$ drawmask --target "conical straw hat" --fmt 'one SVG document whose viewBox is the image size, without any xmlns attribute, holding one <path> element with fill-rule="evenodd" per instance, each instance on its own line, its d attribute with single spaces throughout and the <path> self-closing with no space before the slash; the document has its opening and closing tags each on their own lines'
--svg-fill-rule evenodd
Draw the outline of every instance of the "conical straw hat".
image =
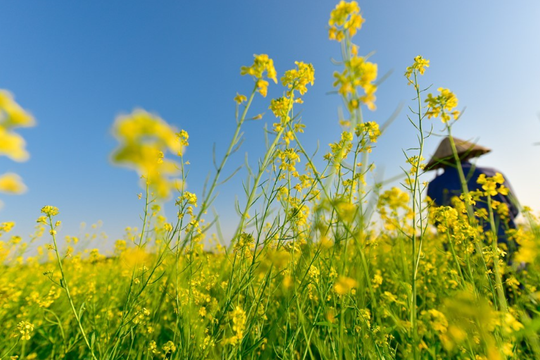
<svg viewBox="0 0 540 360">
<path fill-rule="evenodd" d="M 442 140 L 437 149 L 428 163 L 425 168 L 427 170 L 432 170 L 444 167 L 450 164 L 454 163 L 454 157 L 450 141 L 448 137 Z M 491 151 L 491 149 L 463 140 L 453 137 L 458 155 L 461 161 L 472 158 L 478 157 Z"/>
</svg>

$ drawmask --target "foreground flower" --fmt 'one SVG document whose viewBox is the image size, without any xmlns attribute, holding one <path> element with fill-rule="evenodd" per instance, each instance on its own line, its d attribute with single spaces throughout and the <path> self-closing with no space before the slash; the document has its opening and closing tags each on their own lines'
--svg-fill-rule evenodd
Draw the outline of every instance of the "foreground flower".
<svg viewBox="0 0 540 360">
<path fill-rule="evenodd" d="M 113 127 L 113 133 L 120 143 L 118 148 L 113 152 L 112 159 L 114 163 L 126 166 L 135 170 L 143 177 L 150 188 L 155 191 L 157 196 L 161 198 L 167 198 L 177 181 L 169 177 L 177 174 L 179 168 L 176 162 L 165 158 L 165 154 L 169 151 L 175 155 L 182 155 L 183 144 L 187 142 L 188 135 L 185 131 L 179 133 L 162 119 L 143 110 L 135 110 L 131 115 L 118 117 Z"/>
<path fill-rule="evenodd" d="M 0 90 L 0 155 L 4 155 L 9 157 L 15 161 L 26 161 L 29 157 L 29 156 L 25 148 L 25 141 L 21 136 L 13 131 L 14 128 L 19 127 L 31 127 L 35 125 L 35 120 L 29 113 L 22 109 L 18 103 L 16 103 L 11 93 L 5 90 Z"/>
</svg>

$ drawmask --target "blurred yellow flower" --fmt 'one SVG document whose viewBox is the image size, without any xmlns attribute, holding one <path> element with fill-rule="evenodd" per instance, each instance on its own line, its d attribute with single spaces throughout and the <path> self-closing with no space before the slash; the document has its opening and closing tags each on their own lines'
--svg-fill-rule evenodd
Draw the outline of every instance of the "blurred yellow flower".
<svg viewBox="0 0 540 360">
<path fill-rule="evenodd" d="M 26 192 L 27 188 L 22 181 L 22 179 L 17 174 L 11 173 L 7 173 L 0 176 L 0 192 L 15 194 L 21 194 Z"/>
<path fill-rule="evenodd" d="M 349 95 L 356 96 L 357 88 L 360 87 L 364 90 L 364 95 L 360 96 L 359 100 L 365 104 L 371 111 L 376 109 L 374 102 L 376 100 L 375 93 L 378 87 L 372 82 L 376 81 L 378 69 L 377 64 L 366 61 L 363 57 L 355 56 L 345 62 L 345 68 L 342 73 L 336 72 L 334 74 L 335 80 L 333 84 L 334 87 L 338 87 L 338 92 L 343 96 L 347 96 Z"/>
<path fill-rule="evenodd" d="M 243 102 L 247 101 L 247 97 L 244 95 L 238 94 L 238 92 L 234 99 L 235 102 L 239 104 L 243 103 Z"/>
<path fill-rule="evenodd" d="M 176 181 L 169 177 L 179 173 L 179 166 L 177 162 L 165 158 L 165 153 L 169 151 L 176 155 L 181 153 L 188 138 L 187 132 L 176 133 L 175 129 L 159 117 L 142 110 L 135 110 L 131 115 L 117 117 L 113 127 L 113 133 L 121 145 L 111 154 L 113 162 L 136 170 L 160 199 L 170 197 L 171 190 L 175 187 Z"/>
<path fill-rule="evenodd" d="M 41 214 L 42 213 L 48 216 L 53 217 L 57 215 L 58 215 L 59 212 L 58 208 L 53 206 L 47 205 L 48 206 L 44 206 L 41 210 Z"/>
<path fill-rule="evenodd" d="M 34 331 L 34 325 L 31 323 L 27 321 L 22 321 L 17 324 L 17 328 L 19 331 L 21 335 L 20 336 L 21 340 L 25 341 L 30 340 L 32 332 Z"/>
<path fill-rule="evenodd" d="M 15 102 L 12 94 L 5 90 L 0 89 L 0 116 L 2 127 L 9 129 L 16 127 L 31 127 L 35 125 L 35 120 L 30 114 L 20 107 L 20 105 Z"/>
<path fill-rule="evenodd" d="M 335 284 L 334 286 L 334 290 L 335 290 L 337 294 L 344 295 L 348 293 L 354 288 L 358 285 L 357 281 L 351 278 L 341 276 Z"/>
</svg>

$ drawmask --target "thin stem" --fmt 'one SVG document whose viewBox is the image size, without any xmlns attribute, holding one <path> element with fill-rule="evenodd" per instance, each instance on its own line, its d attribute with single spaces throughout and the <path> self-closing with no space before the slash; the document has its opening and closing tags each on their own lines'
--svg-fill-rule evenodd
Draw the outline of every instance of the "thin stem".
<svg viewBox="0 0 540 360">
<path fill-rule="evenodd" d="M 90 351 L 93 359 L 97 360 L 82 324 L 81 320 L 74 305 L 72 297 L 70 293 L 68 282 L 65 274 L 60 255 L 58 249 L 56 238 L 56 231 L 54 226 L 52 222 L 52 215 L 47 215 L 49 223 L 50 231 L 54 245 L 54 249 L 57 261 L 61 275 L 60 285 L 65 291 L 72 311 L 75 317 L 82 335 L 88 348 Z"/>
</svg>

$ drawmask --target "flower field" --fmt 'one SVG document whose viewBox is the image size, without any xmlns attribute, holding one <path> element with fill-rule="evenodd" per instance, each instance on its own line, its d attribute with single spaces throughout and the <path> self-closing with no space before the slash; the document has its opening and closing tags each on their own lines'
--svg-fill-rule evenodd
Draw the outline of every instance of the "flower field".
<svg viewBox="0 0 540 360">
<path fill-rule="evenodd" d="M 111 156 L 114 163 L 136 172 L 140 178 L 141 224 L 129 228 L 110 253 L 86 246 L 86 240 L 72 236 L 58 237 L 63 212 L 51 204 L 43 207 L 33 235 L 26 240 L 17 235 L 12 222 L 0 222 L 0 359 L 296 359 L 540 359 L 540 297 L 540 226 L 531 209 L 519 206 L 525 221 L 516 228 L 506 226 L 509 245 L 497 242 L 497 228 L 508 221 L 508 207 L 492 199 L 498 194 L 509 194 L 502 175 L 478 178 L 482 190 L 465 191 L 448 206 L 437 207 L 426 195 L 427 184 L 419 179 L 425 170 L 424 148 L 434 121 L 441 122 L 451 140 L 453 123 L 461 120 L 457 95 L 440 84 L 422 84 L 422 75 L 429 70 L 430 61 L 418 55 L 403 72 L 416 106 L 409 109 L 408 118 L 418 135 L 418 147 L 405 152 L 402 183 L 390 188 L 372 181 L 370 155 L 385 126 L 364 119 L 363 112 L 376 110 L 377 65 L 361 54 L 353 39 L 364 23 L 358 3 L 341 1 L 329 15 L 329 36 L 341 49 L 340 69 L 334 73 L 334 88 L 343 101 L 340 139 L 323 149 L 325 155 L 311 155 L 305 150 L 301 136 L 305 127 L 298 110 L 305 105 L 302 97 L 315 85 L 315 69 L 311 64 L 298 61 L 285 74 L 277 74 L 272 57 L 257 53 L 251 65 L 241 67 L 240 76 L 253 78 L 253 88 L 237 94 L 235 131 L 224 154 L 216 155 L 215 167 L 202 194 L 191 193 L 186 185 L 190 163 L 183 156 L 189 144 L 189 133 L 175 128 L 158 116 L 141 109 L 117 118 L 111 127 L 118 144 Z M 218 221 L 209 213 L 219 187 L 225 179 L 228 159 L 242 144 L 242 130 L 245 123 L 263 117 L 250 110 L 254 97 L 266 98 L 269 86 L 282 86 L 283 96 L 269 100 L 267 105 L 275 120 L 268 128 L 265 152 L 243 181 L 245 192 L 236 205 L 239 218 L 233 236 L 224 243 L 220 242 Z M 17 162 L 28 159 L 24 140 L 15 129 L 34 125 L 34 121 L 9 91 L 0 90 L 0 153 Z M 25 184 L 16 173 L 0 174 L 0 191 L 13 194 L 25 192 Z M 164 203 L 174 201 L 176 214 L 165 217 Z"/>
</svg>

